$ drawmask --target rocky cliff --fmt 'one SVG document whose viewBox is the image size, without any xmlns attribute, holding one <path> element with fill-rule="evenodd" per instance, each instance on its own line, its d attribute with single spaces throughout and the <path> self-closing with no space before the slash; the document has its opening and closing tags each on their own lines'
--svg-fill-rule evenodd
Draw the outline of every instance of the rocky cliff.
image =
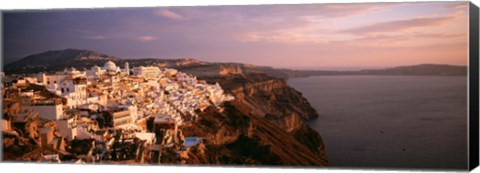
<svg viewBox="0 0 480 173">
<path fill-rule="evenodd" d="M 318 117 L 318 113 L 313 109 L 308 101 L 296 90 L 288 86 L 285 80 L 268 76 L 264 74 L 251 73 L 249 74 L 205 77 L 201 78 L 211 83 L 219 82 L 226 92 L 232 94 L 236 100 L 227 103 L 225 111 L 221 113 L 212 109 L 199 115 L 200 119 L 197 123 L 183 129 L 186 136 L 198 136 L 206 139 L 205 145 L 190 148 L 183 156 L 187 163 L 194 164 L 244 164 L 277 165 L 322 166 L 328 165 L 325 153 L 325 147 L 320 134 L 302 122 L 306 120 Z"/>
<path fill-rule="evenodd" d="M 237 75 L 214 77 L 206 77 L 200 78 L 212 83 L 219 82 L 221 86 L 225 89 L 227 93 L 231 93 L 236 99 L 235 104 L 245 113 L 261 117 L 273 123 L 288 132 L 293 132 L 298 129 L 303 125 L 303 121 L 318 117 L 318 113 L 302 95 L 301 93 L 290 87 L 284 79 L 277 78 L 258 73 L 251 73 L 244 75 Z"/>
<path fill-rule="evenodd" d="M 225 110 L 222 112 L 211 107 L 204 112 L 200 113 L 198 121 L 187 126 L 181 127 L 186 136 L 198 136 L 204 138 L 204 143 L 187 149 L 187 150 L 179 156 L 183 163 L 189 164 L 236 165 L 242 164 L 251 165 L 279 165 L 302 166 L 326 166 L 327 164 L 324 153 L 318 149 L 323 149 L 323 144 L 313 147 L 309 147 L 315 144 L 297 139 L 296 136 L 287 132 L 265 119 L 251 114 L 245 114 L 236 102 L 225 104 Z M 315 133 L 306 133 L 298 131 L 300 136 L 307 138 L 313 138 L 321 140 Z M 306 145 L 304 142 L 311 143 Z"/>
<path fill-rule="evenodd" d="M 225 64 L 226 65 L 220 65 L 219 68 L 219 75 L 221 76 L 238 75 L 243 75 L 243 71 L 241 67 L 238 66 Z"/>
</svg>

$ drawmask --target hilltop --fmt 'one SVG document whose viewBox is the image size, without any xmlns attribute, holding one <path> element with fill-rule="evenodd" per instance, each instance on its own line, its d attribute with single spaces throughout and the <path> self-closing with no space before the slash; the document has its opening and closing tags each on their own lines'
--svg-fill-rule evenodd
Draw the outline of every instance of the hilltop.
<svg viewBox="0 0 480 173">
<path fill-rule="evenodd" d="M 5 72 L 10 73 L 27 73 L 36 72 L 55 69 L 70 65 L 73 65 L 79 62 L 92 62 L 101 61 L 103 62 L 109 59 L 112 60 L 116 60 L 120 58 L 100 53 L 94 51 L 73 49 L 65 49 L 63 50 L 48 51 L 28 56 L 21 59 L 8 64 L 5 67 Z"/>
<path fill-rule="evenodd" d="M 423 76 L 427 75 L 442 76 L 463 76 L 467 75 L 467 66 L 461 66 L 438 64 L 425 64 L 397 67 L 382 69 L 367 69 L 355 71 L 310 70 L 301 70 L 283 69 L 266 66 L 261 66 L 238 63 L 228 63 L 206 62 L 188 58 L 178 59 L 167 59 L 149 58 L 131 59 L 108 55 L 89 50 L 67 49 L 61 50 L 49 51 L 28 56 L 6 65 L 4 69 L 6 74 L 23 74 L 43 72 L 59 71 L 69 67 L 73 67 L 79 69 L 89 68 L 96 65 L 101 67 L 108 59 L 121 66 L 127 61 L 132 67 L 137 66 L 154 66 L 175 68 L 200 76 L 209 76 L 221 73 L 225 74 L 234 73 L 263 73 L 273 77 L 282 78 L 302 77 L 322 75 L 410 75 Z"/>
</svg>

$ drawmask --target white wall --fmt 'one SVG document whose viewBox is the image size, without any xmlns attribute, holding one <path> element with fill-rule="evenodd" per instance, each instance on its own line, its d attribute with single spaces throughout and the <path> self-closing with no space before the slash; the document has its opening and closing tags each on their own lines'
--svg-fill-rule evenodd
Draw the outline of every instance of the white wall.
<svg viewBox="0 0 480 173">
<path fill-rule="evenodd" d="M 134 133 L 135 137 L 136 137 L 142 140 L 147 140 L 145 141 L 149 144 L 154 144 L 155 140 L 155 133 L 142 133 L 138 132 L 140 133 Z"/>
<path fill-rule="evenodd" d="M 57 120 L 57 128 L 60 132 L 63 137 L 68 140 L 72 140 L 72 130 L 69 126 L 68 124 L 68 120 Z"/>
<path fill-rule="evenodd" d="M 7 131 L 11 130 L 11 125 L 9 121 L 2 119 L 1 122 L 2 131 Z"/>
<path fill-rule="evenodd" d="M 56 105 L 44 105 L 26 106 L 26 108 L 34 109 L 33 110 L 37 112 L 38 112 L 40 117 L 43 118 L 51 120 L 55 120 L 61 118 L 61 117 L 63 113 L 63 109 L 62 104 L 58 104 Z"/>
<path fill-rule="evenodd" d="M 101 140 L 98 138 L 96 138 L 96 136 L 88 132 L 85 128 L 81 127 L 76 127 L 72 129 L 72 138 L 75 139 L 80 140 L 89 139 L 93 138 L 97 140 Z"/>
<path fill-rule="evenodd" d="M 57 74 L 53 75 L 46 75 L 46 78 L 44 82 L 46 84 L 47 88 L 50 88 L 57 89 L 57 88 L 61 82 L 61 81 L 65 79 L 66 75 L 60 75 Z M 57 82 L 55 83 L 55 80 Z M 58 85 L 54 85 L 56 84 L 57 84 Z"/>
</svg>

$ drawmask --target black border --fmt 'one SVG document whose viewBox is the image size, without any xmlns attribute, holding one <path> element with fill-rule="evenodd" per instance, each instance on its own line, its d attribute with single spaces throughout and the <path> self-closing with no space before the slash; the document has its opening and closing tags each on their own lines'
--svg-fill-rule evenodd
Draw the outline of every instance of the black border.
<svg viewBox="0 0 480 173">
<path fill-rule="evenodd" d="M 479 165 L 479 100 L 479 10 L 477 6 L 470 2 L 469 7 L 469 170 L 473 170 L 475 168 Z"/>
<path fill-rule="evenodd" d="M 3 24 L 4 18 L 4 12 L 2 11 L 0 11 L 0 54 L 0 72 L 3 73 L 4 73 L 3 66 L 4 68 L 4 55 L 3 55 L 5 42 L 4 35 L 4 30 L 5 32 L 4 26 L 4 22 Z M 2 92 L 0 92 L 0 101 L 1 99 L 0 108 L 0 118 L 3 119 L 4 110 L 3 109 L 3 99 L 4 97 Z M 2 140 L 2 143 L 0 143 L 0 162 L 3 162 L 3 133 L 0 133 L 0 140 Z M 3 84 L 4 79 L 0 75 L 0 82 Z M 4 85 L 1 88 L 0 86 L 0 90 L 3 90 Z"/>
</svg>

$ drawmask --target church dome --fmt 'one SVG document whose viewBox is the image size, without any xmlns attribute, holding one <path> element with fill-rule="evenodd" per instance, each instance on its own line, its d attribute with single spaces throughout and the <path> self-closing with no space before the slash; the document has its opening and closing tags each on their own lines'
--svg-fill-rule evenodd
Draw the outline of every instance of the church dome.
<svg viewBox="0 0 480 173">
<path fill-rule="evenodd" d="M 109 61 L 104 64 L 103 68 L 106 70 L 114 71 L 117 70 L 116 64 L 109 60 Z"/>
</svg>

